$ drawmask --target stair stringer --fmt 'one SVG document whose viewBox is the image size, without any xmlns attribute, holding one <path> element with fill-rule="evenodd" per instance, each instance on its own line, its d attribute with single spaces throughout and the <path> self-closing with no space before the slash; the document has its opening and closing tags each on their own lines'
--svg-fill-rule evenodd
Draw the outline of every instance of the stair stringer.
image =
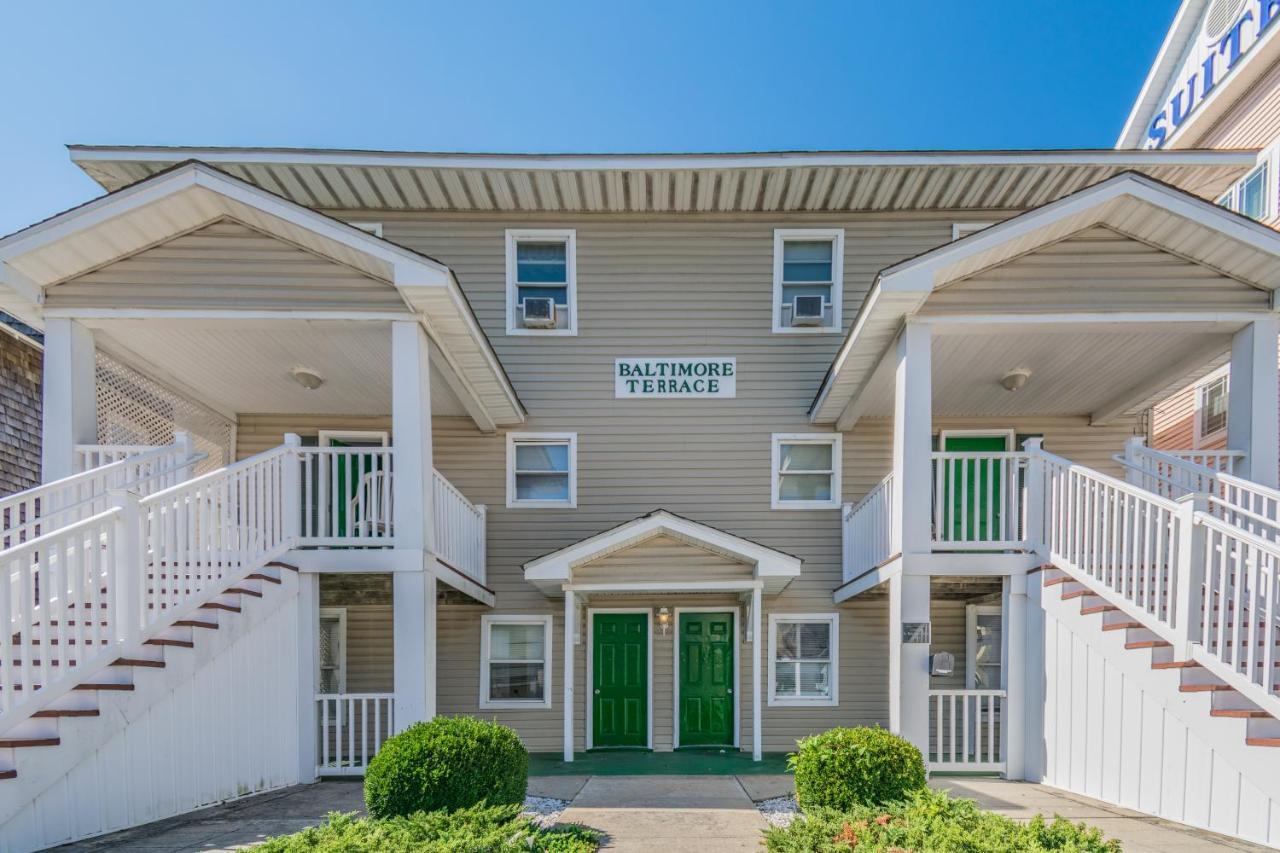
<svg viewBox="0 0 1280 853">
<path fill-rule="evenodd" d="M 1163 818 L 1268 845 L 1280 847 L 1280 773 L 1276 773 L 1276 750 L 1245 745 L 1247 720 L 1211 716 L 1212 693 L 1182 693 L 1180 669 L 1151 669 L 1151 649 L 1125 649 L 1126 631 L 1102 631 L 1102 614 L 1081 614 L 1078 599 L 1063 599 L 1052 586 L 1040 590 L 1040 613 L 1030 614 L 1032 627 L 1042 620 L 1043 631 L 1029 631 L 1043 668 L 1029 667 L 1027 767 L 1029 779 Z"/>
<path fill-rule="evenodd" d="M 300 782 L 298 708 L 298 578 L 292 570 L 282 571 L 280 587 L 269 586 L 261 600 L 244 595 L 239 613 L 219 612 L 219 629 L 194 629 L 194 648 L 165 649 L 165 668 L 135 668 L 133 691 L 100 693 L 100 717 L 58 719 L 59 747 L 20 750 L 18 779 L 0 785 L 0 850 L 19 853 L 132 827 L 218 803 Z"/>
</svg>

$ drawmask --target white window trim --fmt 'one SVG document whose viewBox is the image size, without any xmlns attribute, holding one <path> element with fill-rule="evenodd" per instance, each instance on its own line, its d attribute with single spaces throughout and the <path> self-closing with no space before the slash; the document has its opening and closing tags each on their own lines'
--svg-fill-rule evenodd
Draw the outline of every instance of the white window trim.
<svg viewBox="0 0 1280 853">
<path fill-rule="evenodd" d="M 771 439 L 771 508 L 783 510 L 802 510 L 839 508 L 841 503 L 841 476 L 842 436 L 838 433 L 774 433 Z M 791 443 L 828 444 L 832 445 L 832 495 L 829 501 L 784 501 L 780 499 L 781 474 L 780 469 L 780 443 Z"/>
<path fill-rule="evenodd" d="M 325 619 L 334 618 L 338 619 L 338 655 L 337 668 L 338 696 L 347 692 L 347 609 L 343 607 L 324 607 L 319 609 L 319 618 L 317 622 L 315 679 L 316 691 L 320 692 L 321 681 L 320 677 L 322 665 L 319 652 L 319 623 Z"/>
<path fill-rule="evenodd" d="M 772 331 L 777 334 L 835 334 L 841 332 L 843 321 L 843 279 L 844 229 L 775 229 L 774 234 Z M 782 321 L 782 311 L 784 243 L 793 240 L 831 240 L 833 244 L 831 298 L 833 324 L 821 326 L 783 326 Z"/>
<path fill-rule="evenodd" d="M 1226 435 L 1229 427 L 1229 413 L 1227 425 L 1221 429 L 1207 434 L 1202 434 L 1203 395 L 1207 388 L 1224 377 L 1227 378 L 1227 392 L 1229 401 L 1230 389 L 1229 365 L 1223 365 L 1197 382 L 1194 387 L 1193 424 L 1193 449 L 1202 449 L 1205 444 L 1212 442 Z"/>
<path fill-rule="evenodd" d="M 347 442 L 358 441 L 378 441 L 384 447 L 390 446 L 389 432 L 376 430 L 365 431 L 359 430 L 334 430 L 322 429 L 318 431 L 317 443 L 323 447 L 333 446 L 333 441 Z"/>
<path fill-rule="evenodd" d="M 771 707 L 833 707 L 839 704 L 838 692 L 839 684 L 839 613 L 829 612 L 825 613 L 773 613 L 769 615 L 768 658 L 768 682 L 767 705 Z M 777 645 L 777 627 L 780 622 L 827 622 L 830 626 L 830 695 L 826 697 L 777 697 L 775 669 Z"/>
<path fill-rule="evenodd" d="M 381 222 L 367 221 L 348 221 L 347 224 L 380 238 L 383 238 L 383 225 Z"/>
<path fill-rule="evenodd" d="M 994 221 L 977 221 L 975 222 L 957 222 L 952 224 L 952 241 L 954 241 L 996 224 Z"/>
<path fill-rule="evenodd" d="M 479 707 L 483 709 L 529 709 L 533 708 L 550 709 L 552 704 L 553 687 L 552 683 L 553 639 L 553 617 L 549 615 L 527 615 L 506 614 L 502 615 L 483 615 L 481 621 L 481 642 Z M 490 627 L 495 624 L 537 624 L 544 628 L 544 695 L 542 699 L 513 700 L 490 700 L 490 693 Z"/>
<path fill-rule="evenodd" d="M 578 320 L 576 276 L 576 231 L 572 229 L 508 229 L 505 233 L 506 255 L 506 314 L 507 335 L 544 336 L 573 336 L 577 334 Z M 517 280 L 516 246 L 519 241 L 563 241 L 566 245 L 566 298 L 569 315 L 567 329 L 546 329 L 526 328 L 519 324 L 516 310 L 518 289 Z"/>
<path fill-rule="evenodd" d="M 577 508 L 577 433 L 507 433 L 507 508 Z M 560 442 L 568 444 L 568 478 L 569 496 L 568 500 L 538 500 L 518 499 L 516 488 L 516 445 L 523 442 Z"/>
<path fill-rule="evenodd" d="M 1242 209 L 1241 194 L 1246 183 L 1256 172 L 1265 168 L 1266 172 L 1263 182 L 1264 201 L 1262 216 L 1256 221 L 1269 222 L 1276 217 L 1277 202 L 1272 187 L 1276 174 L 1277 164 L 1275 154 L 1278 149 L 1270 149 L 1261 154 L 1253 167 L 1216 199 L 1215 203 L 1241 215 L 1245 215 Z"/>
<path fill-rule="evenodd" d="M 966 644 L 965 675 L 966 689 L 976 689 L 977 618 L 981 615 L 986 616 L 994 615 L 1003 617 L 1003 607 L 999 604 L 988 604 L 984 605 L 966 604 Z M 1004 624 L 1002 619 L 1001 625 L 1002 639 L 999 687 L 986 689 L 1004 689 L 1005 679 L 1005 671 L 1004 652 L 1007 646 L 1004 642 Z"/>
</svg>

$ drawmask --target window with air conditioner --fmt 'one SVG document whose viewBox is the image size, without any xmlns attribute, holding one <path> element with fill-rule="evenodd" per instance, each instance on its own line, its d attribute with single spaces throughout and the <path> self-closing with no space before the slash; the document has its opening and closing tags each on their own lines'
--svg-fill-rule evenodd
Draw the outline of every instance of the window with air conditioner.
<svg viewBox="0 0 1280 853">
<path fill-rule="evenodd" d="M 778 333 L 839 332 L 842 318 L 843 229 L 777 229 L 775 233 L 773 331 Z"/>
<path fill-rule="evenodd" d="M 506 237 L 507 312 L 509 334 L 548 335 L 576 335 L 576 232 L 572 230 L 543 230 L 507 230 Z"/>
</svg>

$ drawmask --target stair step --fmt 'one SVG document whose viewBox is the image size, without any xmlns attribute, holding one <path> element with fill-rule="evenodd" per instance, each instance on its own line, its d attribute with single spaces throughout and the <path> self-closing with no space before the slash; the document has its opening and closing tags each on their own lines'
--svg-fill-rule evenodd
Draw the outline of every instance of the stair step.
<svg viewBox="0 0 1280 853">
<path fill-rule="evenodd" d="M 7 770 L 0 770 L 0 780 L 8 780 L 17 778 L 17 771 L 13 769 Z"/>
<path fill-rule="evenodd" d="M 290 570 L 295 572 L 299 571 L 298 567 L 294 565 L 279 561 L 272 561 L 265 564 L 265 567 L 272 568 L 278 568 Z"/>
<path fill-rule="evenodd" d="M 1098 613 L 1103 613 L 1117 611 L 1119 608 L 1113 605 L 1107 604 L 1095 604 L 1082 606 L 1080 611 L 1082 615 L 1090 615 Z"/>
<path fill-rule="evenodd" d="M 1053 586 L 1067 583 L 1073 579 L 1068 575 L 1063 574 L 1058 576 L 1049 578 L 1043 581 L 1043 586 Z"/>
<path fill-rule="evenodd" d="M 248 595 L 253 597 L 262 598 L 263 594 L 259 591 L 238 587 L 232 587 L 224 591 L 224 594 L 233 594 Z"/>
<path fill-rule="evenodd" d="M 1251 719 L 1258 719 L 1270 717 L 1267 712 L 1259 709 L 1212 709 L 1209 714 L 1214 717 L 1242 718 Z"/>
<path fill-rule="evenodd" d="M 1200 663 L 1193 661 L 1164 661 L 1160 662 L 1152 662 L 1151 669 L 1179 669 L 1201 667 Z"/>
<path fill-rule="evenodd" d="M 131 691 L 135 689 L 133 684 L 111 683 L 86 683 L 77 685 L 74 689 L 79 690 L 124 691 Z"/>
<path fill-rule="evenodd" d="M 201 605 L 201 609 L 209 609 L 224 610 L 229 612 L 238 613 L 242 612 L 242 608 L 238 606 L 226 604 L 221 602 L 211 602 Z"/>
<path fill-rule="evenodd" d="M 166 663 L 162 660 L 156 660 L 137 658 L 118 658 L 111 666 L 126 666 L 156 668 L 164 668 Z"/>
<path fill-rule="evenodd" d="M 1206 683 L 1204 684 L 1183 684 L 1178 687 L 1181 692 L 1222 692 L 1235 690 L 1228 684 Z"/>
<path fill-rule="evenodd" d="M 35 718 L 85 717 L 95 717 L 100 715 L 99 709 L 43 709 L 36 712 L 32 715 Z"/>
<path fill-rule="evenodd" d="M 209 629 L 219 629 L 219 623 L 200 620 L 192 618 L 184 619 L 177 620 L 171 624 L 176 627 L 191 627 Z"/>
<path fill-rule="evenodd" d="M 170 646 L 182 648 L 194 648 L 194 641 L 185 640 L 162 638 L 154 638 L 149 640 L 145 641 L 144 645 L 164 646 Z"/>
<path fill-rule="evenodd" d="M 1274 747 L 1280 747 L 1280 737 L 1247 737 L 1245 741 L 1247 745 L 1253 746 Z"/>
<path fill-rule="evenodd" d="M 1102 626 L 1102 631 L 1108 631 L 1132 629 L 1136 629 L 1144 627 L 1139 621 L 1130 620 L 1129 621 L 1106 623 Z"/>
<path fill-rule="evenodd" d="M 246 579 L 264 581 L 279 585 L 283 581 L 278 577 L 273 577 L 273 576 L 261 573 L 252 573 L 246 576 Z"/>
<path fill-rule="evenodd" d="M 8 738 L 0 739 L 0 748 L 22 748 L 33 747 L 56 746 L 60 745 L 60 738 L 56 737 L 34 738 Z"/>
<path fill-rule="evenodd" d="M 1087 596 L 1092 594 L 1087 588 L 1081 587 L 1082 588 L 1063 591 L 1061 598 L 1064 600 L 1069 600 Z"/>
<path fill-rule="evenodd" d="M 1164 640 L 1156 639 L 1145 639 L 1141 640 L 1131 641 L 1125 643 L 1125 648 L 1130 650 L 1137 649 L 1152 649 L 1156 648 L 1171 647 L 1170 643 Z"/>
</svg>

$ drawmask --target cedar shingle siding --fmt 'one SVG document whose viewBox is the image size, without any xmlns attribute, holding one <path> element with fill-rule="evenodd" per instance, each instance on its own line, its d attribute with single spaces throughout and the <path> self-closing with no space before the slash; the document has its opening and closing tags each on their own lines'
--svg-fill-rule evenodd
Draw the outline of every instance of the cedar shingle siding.
<svg viewBox="0 0 1280 853">
<path fill-rule="evenodd" d="M 39 485 L 41 460 L 41 399 L 42 353 L 38 348 L 5 332 L 0 332 L 0 494 L 8 494 Z"/>
</svg>

